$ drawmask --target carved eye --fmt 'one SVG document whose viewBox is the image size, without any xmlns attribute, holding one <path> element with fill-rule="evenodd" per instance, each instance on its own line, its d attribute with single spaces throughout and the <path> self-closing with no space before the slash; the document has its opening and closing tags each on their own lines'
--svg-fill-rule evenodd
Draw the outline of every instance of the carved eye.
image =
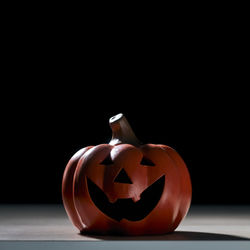
<svg viewBox="0 0 250 250">
<path fill-rule="evenodd" d="M 141 165 L 148 166 L 155 166 L 155 164 L 149 159 L 145 157 L 143 157 L 140 163 Z"/>
<path fill-rule="evenodd" d="M 108 165 L 113 164 L 113 162 L 110 156 L 110 154 L 108 154 L 108 155 L 100 164 L 104 165 Z"/>
</svg>

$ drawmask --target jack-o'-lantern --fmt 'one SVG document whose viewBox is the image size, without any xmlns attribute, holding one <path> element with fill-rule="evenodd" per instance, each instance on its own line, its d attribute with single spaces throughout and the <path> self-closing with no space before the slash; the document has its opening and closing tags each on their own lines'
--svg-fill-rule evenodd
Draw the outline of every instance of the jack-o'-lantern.
<svg viewBox="0 0 250 250">
<path fill-rule="evenodd" d="M 138 235 L 153 234 L 162 234 L 174 231 L 186 214 L 189 208 L 191 200 L 191 183 L 188 171 L 184 162 L 178 153 L 170 147 L 164 145 L 142 144 L 135 135 L 126 119 L 121 113 L 109 119 L 113 135 L 109 144 L 102 144 L 95 146 L 89 146 L 78 151 L 70 160 L 66 167 L 63 178 L 62 191 L 64 205 L 68 215 L 75 226 L 79 229 L 81 233 L 104 234 Z"/>
</svg>

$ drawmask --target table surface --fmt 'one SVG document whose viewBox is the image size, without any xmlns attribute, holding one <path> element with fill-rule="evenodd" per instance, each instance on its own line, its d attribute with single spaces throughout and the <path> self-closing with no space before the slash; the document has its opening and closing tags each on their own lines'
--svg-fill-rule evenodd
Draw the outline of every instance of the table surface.
<svg viewBox="0 0 250 250">
<path fill-rule="evenodd" d="M 119 240 L 179 240 L 223 240 L 250 240 L 250 206 L 192 206 L 187 216 L 179 226 L 175 232 L 167 235 L 131 237 L 111 236 L 100 236 L 80 235 L 77 230 L 70 222 L 62 205 L 0 205 L 0 241 L 88 241 Z"/>
</svg>

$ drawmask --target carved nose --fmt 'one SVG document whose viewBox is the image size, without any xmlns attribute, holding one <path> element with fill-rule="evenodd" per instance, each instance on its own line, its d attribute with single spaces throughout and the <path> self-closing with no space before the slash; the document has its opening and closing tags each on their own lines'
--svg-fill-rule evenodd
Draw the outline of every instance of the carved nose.
<svg viewBox="0 0 250 250">
<path fill-rule="evenodd" d="M 132 184 L 132 183 L 129 177 L 124 169 L 121 169 L 121 170 L 115 179 L 114 182 L 121 183 L 123 183 Z"/>
</svg>

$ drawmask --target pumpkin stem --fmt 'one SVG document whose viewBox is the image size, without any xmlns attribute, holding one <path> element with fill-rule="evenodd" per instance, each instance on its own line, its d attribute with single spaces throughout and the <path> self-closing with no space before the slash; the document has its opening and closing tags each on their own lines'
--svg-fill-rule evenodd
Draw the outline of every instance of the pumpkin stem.
<svg viewBox="0 0 250 250">
<path fill-rule="evenodd" d="M 115 145 L 123 143 L 130 144 L 137 146 L 141 145 L 141 143 L 137 138 L 134 133 L 130 125 L 124 115 L 120 113 L 120 114 L 114 116 L 109 119 L 109 123 L 112 130 L 112 138 L 109 144 L 111 145 Z"/>
</svg>

